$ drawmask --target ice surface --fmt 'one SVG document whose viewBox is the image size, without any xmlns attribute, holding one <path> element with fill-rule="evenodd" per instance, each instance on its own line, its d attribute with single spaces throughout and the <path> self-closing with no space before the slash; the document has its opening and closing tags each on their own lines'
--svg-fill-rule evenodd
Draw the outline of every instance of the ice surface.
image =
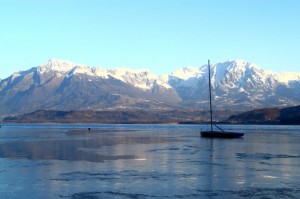
<svg viewBox="0 0 300 199">
<path fill-rule="evenodd" d="M 199 130 L 208 127 L 199 125 L 70 125 L 33 125 L 29 126 L 11 125 L 4 125 L 0 130 L 0 195 L 4 198 L 136 198 L 270 198 L 300 198 L 300 192 L 300 160 L 299 133 L 300 127 L 296 126 L 222 126 L 228 130 L 242 130 L 245 134 L 244 139 L 209 139 L 200 137 Z"/>
</svg>

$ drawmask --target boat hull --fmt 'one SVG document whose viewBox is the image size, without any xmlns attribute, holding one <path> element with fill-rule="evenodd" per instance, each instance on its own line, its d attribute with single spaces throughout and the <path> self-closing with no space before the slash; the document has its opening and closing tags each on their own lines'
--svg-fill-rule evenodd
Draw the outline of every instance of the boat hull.
<svg viewBox="0 0 300 199">
<path fill-rule="evenodd" d="M 243 137 L 244 133 L 234 132 L 230 132 L 214 131 L 202 131 L 201 133 L 201 137 L 218 138 L 238 138 Z"/>
</svg>

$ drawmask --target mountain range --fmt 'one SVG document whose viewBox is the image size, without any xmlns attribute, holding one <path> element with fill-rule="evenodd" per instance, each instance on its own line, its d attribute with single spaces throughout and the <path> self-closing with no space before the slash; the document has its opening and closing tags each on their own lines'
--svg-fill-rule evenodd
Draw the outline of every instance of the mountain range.
<svg viewBox="0 0 300 199">
<path fill-rule="evenodd" d="M 184 67 L 166 75 L 157 75 L 148 70 L 134 70 L 125 68 L 111 69 L 104 69 L 73 63 L 68 61 L 52 59 L 45 63 L 25 71 L 16 72 L 9 77 L 0 81 L 0 116 L 22 114 L 39 110 L 60 110 L 64 111 L 77 110 L 92 110 L 97 111 L 106 110 L 160 110 L 193 109 L 208 110 L 208 71 L 206 63 L 200 67 Z M 212 64 L 211 69 L 211 76 L 213 95 L 213 110 L 247 110 L 258 108 L 277 106 L 283 107 L 296 105 L 300 104 L 300 73 L 277 73 L 263 70 L 255 64 L 240 59 Z"/>
</svg>

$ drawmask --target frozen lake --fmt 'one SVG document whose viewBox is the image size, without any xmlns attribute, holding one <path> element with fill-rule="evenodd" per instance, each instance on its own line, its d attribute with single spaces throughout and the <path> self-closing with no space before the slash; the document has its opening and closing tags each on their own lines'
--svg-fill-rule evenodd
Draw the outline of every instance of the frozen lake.
<svg viewBox="0 0 300 199">
<path fill-rule="evenodd" d="M 4 125 L 0 130 L 0 198 L 22 199 L 27 198 L 75 198 L 118 198 L 132 199 L 165 198 L 223 198 L 300 198 L 300 126 L 256 126 L 252 125 L 240 126 L 222 126 L 227 130 L 242 130 L 245 134 L 244 139 L 215 139 L 203 138 L 199 136 L 200 129 L 207 126 L 195 125 Z"/>
</svg>

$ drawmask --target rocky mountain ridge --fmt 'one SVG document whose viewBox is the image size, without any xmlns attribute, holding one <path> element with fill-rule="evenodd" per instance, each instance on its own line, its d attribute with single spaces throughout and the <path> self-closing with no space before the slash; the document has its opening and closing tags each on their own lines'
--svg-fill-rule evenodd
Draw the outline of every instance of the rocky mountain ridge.
<svg viewBox="0 0 300 199">
<path fill-rule="evenodd" d="M 123 68 L 115 69 L 104 69 L 75 64 L 71 62 L 62 60 L 49 60 L 48 62 L 28 70 L 14 73 L 9 77 L 0 81 L 0 116 L 11 115 L 27 113 L 42 109 L 62 110 L 66 111 L 71 110 L 144 110 L 172 110 L 180 108 L 193 108 L 199 110 L 207 110 L 208 104 L 208 73 L 206 64 L 200 67 L 185 67 L 167 75 L 158 76 L 148 70 L 135 70 Z M 269 106 L 290 106 L 300 104 L 300 73 L 280 73 L 266 72 L 254 64 L 243 60 L 238 59 L 211 65 L 214 110 L 241 109 L 247 110 Z"/>
</svg>

